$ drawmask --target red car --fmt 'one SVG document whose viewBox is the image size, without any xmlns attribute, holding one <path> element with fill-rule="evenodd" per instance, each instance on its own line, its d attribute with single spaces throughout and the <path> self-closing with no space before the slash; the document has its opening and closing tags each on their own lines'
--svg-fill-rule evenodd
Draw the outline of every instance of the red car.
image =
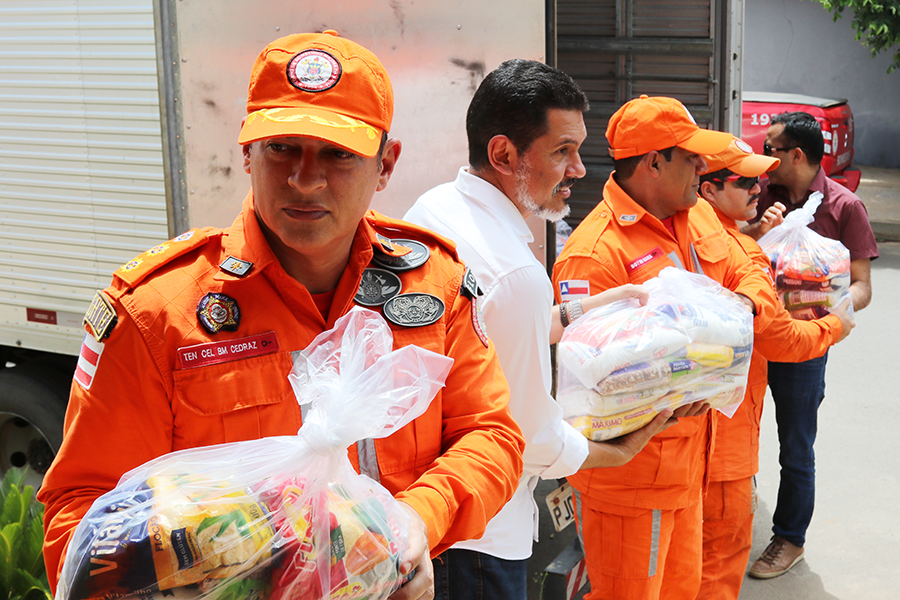
<svg viewBox="0 0 900 600">
<path fill-rule="evenodd" d="M 860 170 L 851 167 L 853 158 L 854 124 L 852 112 L 846 99 L 828 99 L 796 94 L 744 91 L 743 95 L 742 128 L 742 139 L 748 143 L 756 153 L 762 153 L 766 134 L 772 117 L 783 112 L 803 111 L 813 115 L 821 125 L 825 144 L 823 159 L 821 165 L 828 176 L 855 192 L 860 182 Z"/>
</svg>

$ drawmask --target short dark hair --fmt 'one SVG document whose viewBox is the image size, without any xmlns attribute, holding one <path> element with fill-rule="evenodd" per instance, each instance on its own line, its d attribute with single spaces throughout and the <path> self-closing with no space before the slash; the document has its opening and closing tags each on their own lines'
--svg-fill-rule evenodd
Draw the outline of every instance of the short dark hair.
<svg viewBox="0 0 900 600">
<path fill-rule="evenodd" d="M 543 63 L 521 59 L 513 59 L 503 63 L 484 79 L 476 91 L 468 108 L 466 122 L 469 152 L 469 164 L 476 169 L 489 166 L 488 145 L 493 136 L 506 135 L 515 146 L 518 152 L 526 152 L 534 141 L 547 132 L 547 110 L 554 109 L 588 111 L 589 105 L 587 97 L 570 76 Z"/>
<path fill-rule="evenodd" d="M 632 177 L 638 165 L 647 153 L 641 155 L 619 159 L 614 159 L 613 166 L 618 179 L 622 180 L 626 180 Z M 663 155 L 667 162 L 671 162 L 675 146 L 657 151 L 659 154 Z"/>
<path fill-rule="evenodd" d="M 734 174 L 730 169 L 725 168 L 712 172 L 705 173 L 700 176 L 700 182 L 701 184 L 708 181 L 714 184 L 718 190 L 724 190 L 724 182 L 726 178 Z"/>
<path fill-rule="evenodd" d="M 784 124 L 784 129 L 780 136 L 785 146 L 794 146 L 803 150 L 810 165 L 817 165 L 821 163 L 824 153 L 824 140 L 821 127 L 813 116 L 806 112 L 798 111 L 796 112 L 787 112 L 776 115 L 772 118 L 771 125 Z"/>
</svg>

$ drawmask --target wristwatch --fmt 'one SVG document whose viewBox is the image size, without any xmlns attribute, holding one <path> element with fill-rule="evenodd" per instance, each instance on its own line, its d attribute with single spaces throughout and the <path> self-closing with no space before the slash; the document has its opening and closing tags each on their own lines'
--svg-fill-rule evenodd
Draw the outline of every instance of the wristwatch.
<svg viewBox="0 0 900 600">
<path fill-rule="evenodd" d="M 581 298 L 573 301 L 565 301 L 560 304 L 560 321 L 564 328 L 568 327 L 572 323 L 584 315 Z"/>
<path fill-rule="evenodd" d="M 568 302 L 568 311 L 567 309 L 569 323 L 571 323 L 577 320 L 583 316 L 583 311 L 582 302 L 581 298 L 573 301 Z"/>
</svg>

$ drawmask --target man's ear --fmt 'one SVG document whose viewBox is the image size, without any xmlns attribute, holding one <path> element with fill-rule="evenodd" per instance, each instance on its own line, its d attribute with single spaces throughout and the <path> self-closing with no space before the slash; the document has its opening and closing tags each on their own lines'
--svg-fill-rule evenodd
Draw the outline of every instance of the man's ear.
<svg viewBox="0 0 900 600">
<path fill-rule="evenodd" d="M 715 192 L 717 189 L 715 185 L 710 181 L 705 181 L 700 184 L 699 193 L 701 197 L 710 202 L 714 204 Z"/>
<path fill-rule="evenodd" d="M 647 153 L 639 163 L 636 170 L 646 169 L 651 176 L 657 178 L 661 176 L 660 162 L 661 156 L 659 152 L 654 150 Z"/>
<path fill-rule="evenodd" d="M 253 142 L 242 145 L 243 165 L 244 171 L 248 174 L 250 174 L 250 159 L 251 147 Z"/>
<path fill-rule="evenodd" d="M 385 144 L 381 159 L 381 169 L 377 186 L 375 191 L 381 191 L 385 189 L 393 172 L 400 155 L 402 149 L 402 145 L 399 139 L 393 138 L 389 138 Z"/>
<path fill-rule="evenodd" d="M 507 175 L 511 175 L 515 173 L 518 156 L 517 150 L 515 146 L 507 136 L 503 135 L 496 135 L 488 142 L 487 153 L 489 161 L 493 169 L 500 174 Z"/>
</svg>

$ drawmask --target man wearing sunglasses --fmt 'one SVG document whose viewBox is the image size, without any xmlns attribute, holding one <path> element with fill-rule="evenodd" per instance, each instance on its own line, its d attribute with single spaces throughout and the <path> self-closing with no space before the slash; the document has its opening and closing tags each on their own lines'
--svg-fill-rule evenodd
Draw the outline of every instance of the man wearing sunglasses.
<svg viewBox="0 0 900 600">
<path fill-rule="evenodd" d="M 780 160 L 780 164 L 770 172 L 768 181 L 761 182 L 758 210 L 764 212 L 779 203 L 786 207 L 786 213 L 803 206 L 812 192 L 822 192 L 823 199 L 809 227 L 823 236 L 840 241 L 850 252 L 850 290 L 853 310 L 866 308 L 871 299 L 870 261 L 878 257 L 878 251 L 865 207 L 858 197 L 846 188 L 827 177 L 820 165 L 824 152 L 824 142 L 821 127 L 814 117 L 805 112 L 791 112 L 775 116 L 767 132 L 764 153 Z M 751 568 L 750 575 L 759 578 L 770 578 L 780 576 L 802 559 L 806 533 L 813 514 L 815 491 L 815 459 L 813 449 L 817 428 L 817 411 L 824 397 L 826 355 L 800 364 L 770 362 L 768 379 L 775 405 L 780 447 L 781 477 L 777 503 L 773 516 L 773 537 L 771 543 Z M 757 239 L 762 235 L 761 218 L 754 217 L 745 232 Z"/>
<path fill-rule="evenodd" d="M 739 595 L 752 544 L 753 517 L 755 510 L 755 475 L 758 469 L 759 427 L 767 383 L 767 359 L 783 361 L 803 361 L 822 356 L 830 346 L 846 337 L 854 325 L 847 313 L 848 301 L 824 318 L 813 321 L 794 320 L 777 299 L 769 308 L 776 314 L 770 324 L 756 333 L 745 398 L 732 419 L 719 419 L 715 450 L 710 461 L 710 481 L 707 494 L 703 501 L 703 565 L 701 589 L 696 599 L 736 600 Z M 761 175 L 778 167 L 779 159 L 758 155 L 742 140 L 735 138 L 721 154 L 705 157 L 709 170 L 700 177 L 699 195 L 711 205 L 726 231 L 766 273 L 770 272 L 769 259 L 753 239 L 739 232 L 738 223 L 756 217 Z M 767 223 L 780 223 L 782 209 L 770 207 Z"/>
</svg>

